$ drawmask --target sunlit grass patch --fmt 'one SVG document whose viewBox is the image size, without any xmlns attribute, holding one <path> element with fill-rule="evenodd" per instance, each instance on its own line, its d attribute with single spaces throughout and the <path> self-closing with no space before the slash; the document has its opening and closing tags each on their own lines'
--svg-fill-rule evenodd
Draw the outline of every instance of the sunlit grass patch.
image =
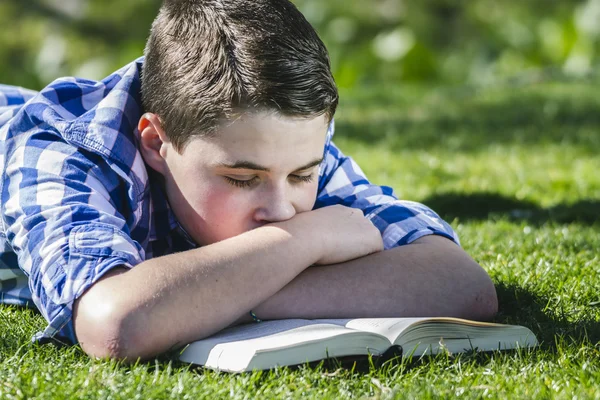
<svg viewBox="0 0 600 400">
<path fill-rule="evenodd" d="M 398 360 L 380 365 L 343 366 L 319 365 L 235 375 L 211 372 L 164 359 L 129 366 L 109 361 L 90 360 L 80 349 L 30 345 L 31 336 L 46 325 L 39 314 L 11 307 L 0 307 L 0 398 L 76 399 L 101 398 L 246 399 L 263 398 L 332 399 L 357 398 L 377 399 L 454 397 L 467 398 L 599 398 L 600 364 L 600 226 L 600 100 L 596 84 L 558 82 L 517 87 L 417 89 L 344 93 L 337 121 L 336 142 L 346 154 L 353 155 L 373 182 L 393 186 L 402 198 L 424 202 L 440 213 L 458 231 L 463 247 L 492 275 L 501 302 L 497 322 L 522 324 L 531 328 L 541 341 L 539 349 L 487 354 L 447 354 L 420 360 Z"/>
</svg>

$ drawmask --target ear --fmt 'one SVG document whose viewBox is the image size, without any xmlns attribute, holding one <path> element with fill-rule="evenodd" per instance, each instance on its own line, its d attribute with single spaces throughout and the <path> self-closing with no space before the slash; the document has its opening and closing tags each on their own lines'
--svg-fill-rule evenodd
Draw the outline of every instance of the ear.
<svg viewBox="0 0 600 400">
<path fill-rule="evenodd" d="M 168 169 L 166 162 L 167 149 L 171 145 L 162 127 L 161 121 L 157 115 L 152 113 L 145 113 L 140 119 L 138 125 L 138 129 L 140 133 L 140 150 L 145 161 L 151 168 L 164 175 Z"/>
</svg>

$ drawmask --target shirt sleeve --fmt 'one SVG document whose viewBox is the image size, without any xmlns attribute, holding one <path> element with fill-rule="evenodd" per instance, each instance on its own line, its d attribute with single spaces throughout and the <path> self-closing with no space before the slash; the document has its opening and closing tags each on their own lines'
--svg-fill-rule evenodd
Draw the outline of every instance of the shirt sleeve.
<svg viewBox="0 0 600 400">
<path fill-rule="evenodd" d="M 8 242 L 17 256 L 19 266 L 27 276 L 33 302 L 48 322 L 46 329 L 38 335 L 38 339 L 51 338 L 77 343 L 73 326 L 72 315 L 74 301 L 108 271 L 118 266 L 132 267 L 144 260 L 144 252 L 141 246 L 131 238 L 121 204 L 125 203 L 123 196 L 127 194 L 122 181 L 99 156 L 80 150 L 64 141 L 61 136 L 52 132 L 38 130 L 33 133 L 22 134 L 4 141 L 6 159 L 2 183 L 1 211 L 3 228 Z"/>
<path fill-rule="evenodd" d="M 19 87 L 11 86 L 0 84 L 0 128 L 8 122 L 26 102 L 35 96 L 38 92 Z"/>
<path fill-rule="evenodd" d="M 363 210 L 365 215 L 381 232 L 385 249 L 408 244 L 424 236 L 433 234 L 443 236 L 460 245 L 458 237 L 449 224 L 443 220 L 432 210 L 426 206 L 416 202 L 398 199 L 390 187 L 371 184 L 361 169 L 351 158 L 344 155 L 335 145 L 332 140 L 334 130 L 332 122 L 328 132 L 323 163 L 320 167 L 319 189 L 315 208 L 319 208 L 338 204 Z"/>
</svg>

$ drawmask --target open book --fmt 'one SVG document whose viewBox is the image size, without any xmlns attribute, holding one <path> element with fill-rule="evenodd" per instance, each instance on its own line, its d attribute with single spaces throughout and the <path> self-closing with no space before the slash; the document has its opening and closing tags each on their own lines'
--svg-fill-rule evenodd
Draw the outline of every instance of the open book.
<svg viewBox="0 0 600 400">
<path fill-rule="evenodd" d="M 470 351 L 488 351 L 530 347 L 537 345 L 537 339 L 529 329 L 521 326 L 488 323 L 452 318 L 364 318 L 360 319 L 332 319 L 310 320 L 295 319 L 267 321 L 232 327 L 208 338 L 191 343 L 180 354 L 181 361 L 197 364 L 216 370 L 234 372 L 268 369 L 278 366 L 293 365 L 330 358 L 365 355 L 380 356 L 393 346 L 401 348 L 403 357 L 435 354 L 445 349 L 451 353 Z"/>
</svg>

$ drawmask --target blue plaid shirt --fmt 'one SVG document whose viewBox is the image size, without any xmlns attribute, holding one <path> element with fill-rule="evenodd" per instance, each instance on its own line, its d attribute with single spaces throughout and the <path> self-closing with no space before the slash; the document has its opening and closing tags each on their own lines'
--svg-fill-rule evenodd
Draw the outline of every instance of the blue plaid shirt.
<svg viewBox="0 0 600 400">
<path fill-rule="evenodd" d="M 20 88 L 0 85 L 0 194 L 0 303 L 37 307 L 49 325 L 33 339 L 54 339 L 76 343 L 72 319 L 73 302 L 108 271 L 117 266 L 133 267 L 147 259 L 198 247 L 177 222 L 153 171 L 145 165 L 138 148 L 138 121 L 143 112 L 140 97 L 140 75 L 143 57 L 98 82 L 71 78 L 58 79 L 38 93 Z M 351 158 L 345 157 L 331 141 L 334 129 L 332 124 L 328 132 L 323 162 L 320 167 L 319 188 L 315 208 L 338 204 L 360 208 L 380 231 L 386 249 L 409 243 L 425 235 L 437 234 L 459 242 L 452 228 L 430 209 L 418 203 L 397 200 L 391 188 L 372 185 Z"/>
</svg>

